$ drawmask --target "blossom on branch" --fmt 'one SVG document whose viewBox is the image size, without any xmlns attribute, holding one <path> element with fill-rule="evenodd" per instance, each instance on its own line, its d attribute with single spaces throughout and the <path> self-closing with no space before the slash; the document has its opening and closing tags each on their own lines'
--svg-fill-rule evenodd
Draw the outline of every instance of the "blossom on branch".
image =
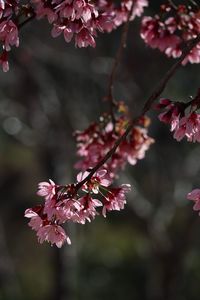
<svg viewBox="0 0 200 300">
<path fill-rule="evenodd" d="M 196 97 L 188 103 L 177 102 L 173 102 L 168 99 L 161 99 L 155 108 L 160 109 L 164 109 L 164 112 L 158 115 L 159 120 L 163 122 L 171 125 L 171 131 L 175 133 L 173 136 L 177 141 L 181 141 L 185 136 L 189 142 L 200 142 L 200 114 L 197 112 L 200 107 L 200 90 L 199 90 Z"/>
<path fill-rule="evenodd" d="M 88 192 L 98 194 L 100 186 L 109 187 L 107 186 L 111 185 L 111 181 L 108 176 L 107 170 L 103 169 L 98 171 L 92 176 L 92 178 L 86 182 L 87 183 L 82 186 L 82 189 L 88 191 Z M 91 172 L 86 171 L 84 172 L 80 172 L 77 176 L 77 181 L 80 182 L 87 177 L 90 173 Z"/>
<path fill-rule="evenodd" d="M 187 198 L 189 200 L 195 201 L 194 207 L 192 208 L 196 211 L 199 211 L 200 209 L 200 189 L 194 189 L 192 192 L 188 193 Z"/>
<path fill-rule="evenodd" d="M 71 242 L 63 227 L 63 223 L 70 222 L 84 224 L 88 221 L 91 222 L 97 215 L 102 214 L 105 216 L 106 211 L 117 210 L 123 209 L 126 202 L 125 192 L 126 193 L 130 191 L 130 185 L 123 185 L 120 187 L 110 187 L 111 183 L 107 174 L 107 170 L 101 169 L 90 176 L 90 172 L 79 173 L 77 177 L 77 183 L 69 185 L 63 186 L 56 184 L 51 180 L 49 182 L 39 182 L 37 195 L 44 197 L 44 204 L 31 208 L 25 210 L 25 217 L 30 219 L 28 225 L 36 232 L 39 242 L 42 243 L 45 241 L 55 245 L 60 248 L 66 241 L 69 245 Z M 81 195 L 79 195 L 77 186 L 80 185 Z M 103 211 L 98 209 L 103 206 Z M 82 181 L 85 181 L 82 185 Z"/>
<path fill-rule="evenodd" d="M 122 187 L 117 188 L 113 188 L 108 191 L 106 195 L 103 196 L 103 208 L 102 213 L 105 218 L 106 216 L 106 211 L 110 211 L 115 210 L 119 211 L 122 209 L 124 209 L 124 205 L 126 204 L 126 198 L 125 193 L 130 192 L 131 186 L 128 184 L 124 184 L 120 186 Z"/>
<path fill-rule="evenodd" d="M 117 109 L 114 124 L 110 114 L 105 114 L 101 116 L 99 121 L 90 125 L 86 130 L 75 132 L 75 135 L 77 143 L 77 153 L 82 159 L 76 163 L 75 168 L 85 171 L 89 168 L 95 166 L 107 153 L 114 145 L 118 139 L 125 131 L 128 125 L 131 120 L 128 111 L 123 102 L 119 102 Z M 138 162 L 137 161 L 144 158 L 146 152 L 154 141 L 153 139 L 148 136 L 147 129 L 150 123 L 149 119 L 146 117 L 142 117 L 136 126 L 134 126 L 130 133 L 128 138 L 123 140 L 120 144 L 118 148 L 109 160 L 104 165 L 111 180 L 117 175 L 118 171 L 124 168 L 127 163 L 134 165 Z"/>
<path fill-rule="evenodd" d="M 42 227 L 37 231 L 38 240 L 41 244 L 42 243 L 45 241 L 47 241 L 51 243 L 52 244 L 57 244 L 55 245 L 59 248 L 61 248 L 64 242 L 67 241 L 67 242 L 70 246 L 71 243 L 70 238 L 66 235 L 65 231 L 61 226 L 54 224 L 49 224 Z"/>
<path fill-rule="evenodd" d="M 140 16 L 143 12 L 143 10 L 148 4 L 148 0 L 122 0 L 118 5 L 115 1 L 99 0 L 95 1 L 89 0 L 38 0 L 24 1 L 24 2 L 17 0 L 0 0 L 0 40 L 2 48 L 2 52 L 0 54 L 0 63 L 2 66 L 4 72 L 7 72 L 9 68 L 8 59 L 8 53 L 11 49 L 12 46 L 19 47 L 19 28 L 34 17 L 38 19 L 46 18 L 52 26 L 51 37 L 57 37 L 62 34 L 63 34 L 65 40 L 68 44 L 74 38 L 75 46 L 80 48 L 89 46 L 94 47 L 96 46 L 96 38 L 99 32 L 110 32 L 128 20 L 133 20 L 136 16 Z"/>
<path fill-rule="evenodd" d="M 9 70 L 8 57 L 8 53 L 11 49 L 12 45 L 18 47 L 19 45 L 18 26 L 17 28 L 16 20 L 14 20 L 16 15 L 15 11 L 17 8 L 17 2 L 13 1 L 12 5 L 10 1 L 1 1 L 0 4 L 0 40 L 2 49 L 2 53 L 0 55 L 0 63 L 4 72 L 6 72 Z M 13 16 L 13 20 L 11 19 Z"/>
<path fill-rule="evenodd" d="M 121 25 L 123 23 L 128 21 L 129 12 L 131 12 L 130 20 L 134 20 L 135 16 L 140 16 L 143 12 L 144 7 L 148 6 L 148 0 L 122 0 L 118 6 L 115 1 L 100 0 L 96 1 L 84 0 L 66 0 L 68 1 L 56 0 L 49 1 L 43 0 L 32 0 L 37 19 L 45 18 L 46 17 L 53 26 L 52 32 L 52 36 L 56 37 L 63 33 L 66 42 L 70 42 L 74 36 L 75 40 L 75 45 L 80 48 L 90 46 L 95 47 L 96 43 L 95 40 L 97 33 L 105 31 L 109 32 Z"/>
<path fill-rule="evenodd" d="M 160 51 L 165 53 L 168 57 L 177 58 L 181 56 L 183 52 L 182 49 L 185 44 L 189 41 L 196 38 L 200 33 L 200 19 L 199 8 L 191 8 L 191 6 L 179 5 L 176 7 L 169 4 L 160 6 L 160 12 L 153 17 L 149 16 L 142 17 L 141 34 L 142 39 L 151 47 L 159 49 Z M 183 66 L 189 62 L 192 63 L 200 63 L 200 43 L 198 43 L 190 52 L 185 58 L 182 62 Z"/>
</svg>

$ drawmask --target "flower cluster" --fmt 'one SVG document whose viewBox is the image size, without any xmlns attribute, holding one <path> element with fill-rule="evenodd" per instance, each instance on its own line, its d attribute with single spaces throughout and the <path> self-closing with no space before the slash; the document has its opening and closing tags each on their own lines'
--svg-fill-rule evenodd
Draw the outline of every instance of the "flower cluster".
<svg viewBox="0 0 200 300">
<path fill-rule="evenodd" d="M 13 46 L 19 47 L 18 27 L 16 21 L 15 22 L 16 17 L 19 13 L 19 2 L 18 0 L 14 1 L 2 0 L 0 2 L 0 39 L 2 50 L 0 56 L 0 65 L 1 65 L 4 72 L 6 72 L 9 70 L 8 57 L 8 53 L 11 49 L 12 45 Z"/>
<path fill-rule="evenodd" d="M 192 192 L 188 193 L 187 198 L 189 200 L 195 201 L 195 203 L 193 209 L 196 211 L 200 211 L 200 189 L 194 189 Z"/>
<path fill-rule="evenodd" d="M 150 47 L 159 49 L 160 51 L 165 53 L 169 57 L 176 58 L 182 56 L 182 47 L 186 42 L 195 38 L 200 34 L 200 11 L 195 8 L 185 6 L 185 5 L 174 6 L 170 5 L 161 5 L 160 9 L 160 13 L 155 15 L 154 17 L 148 16 L 143 17 L 142 21 L 141 32 L 141 36 L 144 40 Z M 182 64 L 184 65 L 189 62 L 192 63 L 200 63 L 200 43 L 193 48 L 183 61 Z"/>
<path fill-rule="evenodd" d="M 53 25 L 52 36 L 56 37 L 63 33 L 66 42 L 70 42 L 74 36 L 76 46 L 81 47 L 85 47 L 90 46 L 95 47 L 95 37 L 97 36 L 97 32 L 110 31 L 119 26 L 124 22 L 126 22 L 130 11 L 132 9 L 131 20 L 137 15 L 140 16 L 143 11 L 143 7 L 148 6 L 147 0 L 125 0 L 121 1 L 119 8 L 114 1 L 100 0 L 96 1 L 86 0 L 54 0 L 50 1 L 42 0 L 31 0 L 35 7 L 36 16 L 39 18 L 47 17 L 48 21 Z"/>
<path fill-rule="evenodd" d="M 165 110 L 159 116 L 159 120 L 163 122 L 171 125 L 171 129 L 174 133 L 173 137 L 178 141 L 179 141 L 186 137 L 188 142 L 200 142 L 200 114 L 197 112 L 199 108 L 200 102 L 200 90 L 198 95 L 188 103 L 173 102 L 168 99 L 161 99 L 158 105 L 157 104 L 156 108 Z"/>
<path fill-rule="evenodd" d="M 107 153 L 114 145 L 118 139 L 125 131 L 130 121 L 127 109 L 123 102 L 119 102 L 117 108 L 114 121 L 112 120 L 111 115 L 105 114 L 99 118 L 99 122 L 93 123 L 85 131 L 78 131 L 75 133 L 77 144 L 77 153 L 82 159 L 76 163 L 75 167 L 80 170 L 84 171 L 91 167 L 94 167 Z M 124 139 L 110 159 L 103 165 L 109 171 L 109 175 L 113 178 L 116 176 L 117 172 L 125 166 L 127 162 L 132 165 L 135 165 L 138 159 L 143 159 L 147 150 L 154 141 L 154 140 L 147 135 L 147 128 L 150 123 L 149 118 L 145 117 L 141 117 L 137 125 L 133 127 L 127 139 Z"/>
<path fill-rule="evenodd" d="M 126 202 L 126 198 L 125 194 L 130 191 L 130 185 L 124 184 L 119 187 L 111 187 L 111 182 L 109 178 L 108 173 L 104 168 L 95 173 L 87 180 L 86 180 L 89 174 L 88 172 L 82 172 L 77 175 L 77 183 L 69 185 L 63 186 L 55 184 L 51 179 L 49 182 L 41 182 L 38 186 L 38 195 L 44 198 L 44 204 L 30 208 L 25 211 L 25 217 L 30 218 L 29 225 L 32 229 L 36 231 L 39 243 L 46 241 L 56 245 L 56 246 L 60 248 L 64 242 L 71 244 L 70 238 L 66 233 L 63 227 L 63 224 L 70 221 L 73 222 L 83 224 L 87 221 L 91 222 L 95 217 L 97 215 L 101 214 L 106 217 L 106 211 L 119 210 L 123 209 Z M 79 183 L 81 190 L 81 195 L 78 194 L 78 190 L 77 187 Z"/>
<path fill-rule="evenodd" d="M 146 0 L 122 0 L 119 5 L 116 5 L 116 1 L 100 0 L 98 2 L 97 0 L 97 5 L 103 13 L 104 14 L 106 13 L 111 18 L 112 22 L 109 23 L 104 29 L 109 32 L 116 28 L 122 24 L 128 21 L 128 18 L 131 22 L 136 16 L 140 17 L 145 9 L 144 8 L 148 6 L 148 1 Z"/>
<path fill-rule="evenodd" d="M 62 34 L 67 43 L 74 39 L 76 47 L 86 47 L 90 46 L 95 47 L 96 44 L 95 39 L 98 32 L 109 32 L 121 25 L 123 23 L 128 21 L 128 16 L 132 21 L 135 16 L 139 16 L 142 14 L 144 7 L 148 5 L 148 0 L 123 0 L 117 5 L 115 1 L 99 0 L 95 1 L 89 0 L 34 0 L 21 2 L 18 0 L 0 0 L 0 40 L 2 47 L 2 51 L 0 55 L 0 63 L 4 72 L 8 71 L 9 67 L 8 60 L 8 52 L 10 51 L 12 46 L 19 47 L 19 30 L 22 24 L 30 17 L 36 17 L 37 19 L 46 18 L 51 25 L 52 23 L 52 29 L 51 33 L 54 38 Z"/>
<path fill-rule="evenodd" d="M 105 22 L 106 23 L 110 21 L 106 15 L 103 22 L 101 16 L 95 6 L 91 1 L 85 0 L 70 0 L 66 1 L 56 0 L 49 1 L 41 0 L 31 0 L 35 6 L 35 10 L 37 18 L 47 17 L 48 21 L 53 25 L 52 34 L 53 37 L 56 37 L 63 33 L 66 42 L 70 42 L 74 36 L 75 40 L 75 45 L 79 47 L 85 47 L 89 46 L 95 47 L 95 37 L 98 30 L 104 31 Z"/>
</svg>

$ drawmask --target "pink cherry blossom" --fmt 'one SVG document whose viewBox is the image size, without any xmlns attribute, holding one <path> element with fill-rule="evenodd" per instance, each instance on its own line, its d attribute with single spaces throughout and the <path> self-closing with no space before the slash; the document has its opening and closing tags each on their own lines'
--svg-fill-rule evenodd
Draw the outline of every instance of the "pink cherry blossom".
<svg viewBox="0 0 200 300">
<path fill-rule="evenodd" d="M 77 153 L 82 159 L 77 163 L 76 163 L 75 167 L 84 171 L 94 166 L 99 162 L 114 145 L 119 136 L 122 135 L 125 130 L 126 126 L 129 121 L 128 110 L 127 112 L 122 101 L 119 105 L 119 110 L 121 105 L 123 112 L 118 115 L 118 116 L 114 125 L 109 119 L 109 116 L 107 122 L 97 122 L 89 126 L 85 131 L 81 132 L 80 131 L 75 133 L 77 144 L 78 149 Z M 127 162 L 133 165 L 137 163 L 138 159 L 144 158 L 146 152 L 154 141 L 153 139 L 148 136 L 147 126 L 149 125 L 149 120 L 146 116 L 143 121 L 137 126 L 134 127 L 131 132 L 128 139 L 123 141 L 118 148 L 109 161 L 106 162 L 104 166 L 108 172 L 109 179 L 112 180 L 120 169 L 124 168 Z M 146 125 L 146 128 L 141 127 Z"/>
<path fill-rule="evenodd" d="M 80 32 L 79 31 L 75 37 L 75 45 L 80 48 L 90 46 L 95 47 L 96 45 L 94 37 L 92 35 L 89 30 L 84 28 L 84 30 L 83 28 Z"/>
<path fill-rule="evenodd" d="M 174 132 L 173 136 L 177 141 L 181 141 L 185 136 L 188 142 L 200 142 L 200 114 L 196 112 L 199 107 L 199 91 L 197 95 L 192 101 L 188 102 L 190 103 L 173 102 L 168 99 L 161 99 L 155 107 L 157 109 L 165 109 L 158 117 L 161 122 L 167 123 L 171 125 L 171 131 Z M 188 114 L 188 110 L 190 111 Z"/>
<path fill-rule="evenodd" d="M 81 209 L 73 216 L 73 221 L 78 223 L 85 224 L 86 220 L 90 222 L 91 222 L 92 218 L 93 220 L 97 214 L 96 208 L 97 208 L 103 205 L 102 204 L 98 199 L 91 198 L 93 197 L 88 193 L 87 194 L 79 199 L 80 205 L 81 205 Z"/>
<path fill-rule="evenodd" d="M 57 198 L 55 195 L 52 197 L 46 198 L 44 206 L 44 212 L 47 216 L 48 220 L 49 219 L 50 221 L 55 213 L 56 204 L 57 200 Z"/>
<path fill-rule="evenodd" d="M 106 216 L 106 211 L 118 210 L 117 211 L 124 209 L 124 205 L 126 204 L 126 198 L 125 193 L 130 192 L 131 188 L 131 186 L 127 184 L 123 184 L 120 188 L 114 188 L 110 189 L 106 195 L 103 199 L 103 208 L 102 213 L 105 218 Z"/>
<path fill-rule="evenodd" d="M 137 16 L 141 16 L 144 10 L 144 8 L 148 6 L 148 1 L 146 0 L 122 0 L 119 6 L 116 5 L 115 1 L 99 0 L 97 3 L 97 7 L 101 9 L 103 13 L 104 18 L 106 15 L 107 19 L 107 25 L 105 24 L 107 26 L 103 26 L 103 29 L 109 32 L 116 28 L 125 22 L 127 22 L 129 14 L 131 13 L 130 20 L 135 20 L 133 19 Z M 110 21 L 109 19 L 110 16 Z"/>
<path fill-rule="evenodd" d="M 54 243 L 59 248 L 61 248 L 65 241 L 66 241 L 70 246 L 71 242 L 69 238 L 66 234 L 64 229 L 60 226 L 59 225 L 49 224 L 50 225 L 46 225 L 40 228 L 37 233 L 38 239 L 39 242 L 42 243 L 45 241 L 49 242 L 53 245 Z"/>
<path fill-rule="evenodd" d="M 148 1 L 146 0 L 136 0 L 133 6 L 132 19 L 136 16 L 140 17 L 143 13 L 144 12 L 144 8 L 148 6 Z"/>
<path fill-rule="evenodd" d="M 29 208 L 30 209 L 26 209 L 25 213 L 25 217 L 26 217 L 31 219 L 29 223 L 28 224 L 33 230 L 38 231 L 40 227 L 42 227 L 43 222 L 40 216 L 33 210 Z"/>
<path fill-rule="evenodd" d="M 155 109 L 165 109 L 164 112 L 160 113 L 158 116 L 159 120 L 167 124 L 171 124 L 171 131 L 172 131 L 177 128 L 177 127 L 179 123 L 180 115 L 183 115 L 184 106 L 181 105 L 183 104 L 178 103 L 174 103 L 168 99 L 160 99 L 159 104 L 157 104 L 155 105 Z"/>
<path fill-rule="evenodd" d="M 81 192 L 82 196 L 79 196 L 77 189 L 77 184 L 70 184 L 62 186 L 56 185 L 51 179 L 50 182 L 43 182 L 39 183 L 39 195 L 44 197 L 44 204 L 30 208 L 25 211 L 25 217 L 30 219 L 28 225 L 36 232 L 39 242 L 42 243 L 46 241 L 56 245 L 57 247 L 61 247 L 66 240 L 69 245 L 71 242 L 61 225 L 67 222 L 71 222 L 85 224 L 86 221 L 91 222 L 99 213 L 99 208 L 103 206 L 103 214 L 105 215 L 107 211 L 123 209 L 126 201 L 125 195 L 130 189 L 130 185 L 122 185 L 120 188 L 116 187 L 110 187 L 111 181 L 107 175 L 108 171 L 104 169 L 100 169 L 89 179 L 86 182 Z M 89 172 L 82 172 L 78 174 L 77 179 L 79 183 L 88 176 Z"/>
<path fill-rule="evenodd" d="M 0 18 L 1 20 L 5 7 L 5 1 L 4 0 L 0 0 Z"/>
<path fill-rule="evenodd" d="M 174 129 L 174 138 L 178 140 L 178 141 L 182 140 L 184 136 L 186 137 L 189 142 L 200 142 L 200 115 L 196 113 L 193 112 L 188 115 L 181 118 Z"/>
<path fill-rule="evenodd" d="M 79 200 L 71 199 L 73 198 L 69 198 L 58 202 L 55 207 L 54 212 L 56 219 L 59 223 L 63 223 L 70 220 L 74 221 L 75 218 L 82 208 L 83 208 L 81 203 Z"/>
<path fill-rule="evenodd" d="M 200 211 L 200 189 L 194 189 L 192 192 L 188 193 L 187 198 L 187 199 L 195 201 L 195 203 L 193 209 L 196 211 Z"/>
<path fill-rule="evenodd" d="M 175 8 L 169 4 L 167 5 L 160 5 L 160 12 L 153 17 L 149 16 L 145 16 L 142 20 L 141 33 L 142 38 L 150 47 L 159 49 L 160 51 L 165 53 L 169 57 L 176 58 L 182 56 L 182 45 L 193 39 L 197 37 L 200 32 L 200 19 L 198 11 L 193 10 L 185 5 L 179 5 Z M 195 47 L 193 48 L 183 61 L 182 64 L 184 65 L 189 62 L 192 63 L 200 63 L 200 43 Z M 166 12 L 166 18 L 165 15 Z"/>
<path fill-rule="evenodd" d="M 38 184 L 38 188 L 37 195 L 42 196 L 40 197 L 45 197 L 46 200 L 51 200 L 51 199 L 55 194 L 55 190 L 56 186 L 54 182 L 51 180 L 48 181 L 50 182 L 41 182 Z"/>
<path fill-rule="evenodd" d="M 0 41 L 3 42 L 5 50 L 8 51 L 12 48 L 10 47 L 13 46 L 15 45 L 17 48 L 19 45 L 18 29 L 16 25 L 14 24 L 12 20 L 7 20 L 0 23 Z"/>
<path fill-rule="evenodd" d="M 197 46 L 193 48 L 183 61 L 182 64 L 185 65 L 189 62 L 192 64 L 196 63 L 200 63 L 200 43 L 198 44 L 197 45 Z"/>
<path fill-rule="evenodd" d="M 64 36 L 66 42 L 70 42 L 74 36 L 75 40 L 75 45 L 78 47 L 86 47 L 90 46 L 95 47 L 96 44 L 95 39 L 98 32 L 107 31 L 109 32 L 128 20 L 129 13 L 132 9 L 131 20 L 138 16 L 142 15 L 144 8 L 149 5 L 147 0 L 122 0 L 119 6 L 115 1 L 99 0 L 95 1 L 85 0 L 58 1 L 54 0 L 47 1 L 41 0 L 32 0 L 35 12 L 38 19 L 45 18 L 53 25 L 52 36 L 55 37 L 59 35 L 63 32 Z"/>
<path fill-rule="evenodd" d="M 92 176 L 92 177 L 85 185 L 84 183 L 83 189 L 92 192 L 96 194 L 98 194 L 100 186 L 107 187 L 111 184 L 111 181 L 108 176 L 107 171 L 108 170 L 103 169 L 98 171 Z M 77 176 L 77 181 L 80 182 L 84 179 L 89 175 L 89 172 L 87 171 L 83 172 L 80 172 Z"/>
</svg>

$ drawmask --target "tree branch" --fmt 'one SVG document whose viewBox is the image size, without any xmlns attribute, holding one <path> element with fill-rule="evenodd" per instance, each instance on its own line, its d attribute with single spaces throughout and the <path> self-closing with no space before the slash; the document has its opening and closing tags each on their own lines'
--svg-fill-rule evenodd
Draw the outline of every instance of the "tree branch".
<svg viewBox="0 0 200 300">
<path fill-rule="evenodd" d="M 177 7 L 173 1 L 174 0 L 168 0 L 168 2 L 174 10 L 177 10 L 178 7 Z"/>
<path fill-rule="evenodd" d="M 182 56 L 180 58 L 168 71 L 160 81 L 158 85 L 155 87 L 150 96 L 145 102 L 140 114 L 131 121 L 128 126 L 123 135 L 121 135 L 117 141 L 115 143 L 113 147 L 104 157 L 101 161 L 99 161 L 95 167 L 91 169 L 89 175 L 76 185 L 75 192 L 77 192 L 82 186 L 84 184 L 89 180 L 90 180 L 96 171 L 101 167 L 102 167 L 107 160 L 112 157 L 112 156 L 115 152 L 122 141 L 125 140 L 128 135 L 132 129 L 133 127 L 137 122 L 145 113 L 149 111 L 152 105 L 155 101 L 161 94 L 164 90 L 167 84 L 176 71 L 181 65 L 182 62 L 185 58 L 190 52 L 200 41 L 200 35 L 198 35 L 195 39 L 190 42 L 183 52 Z"/>
<path fill-rule="evenodd" d="M 128 34 L 128 32 L 130 21 L 131 13 L 132 15 L 133 1 L 129 12 L 127 18 L 127 22 L 124 24 L 121 36 L 119 48 L 118 48 L 113 64 L 109 78 L 108 89 L 108 96 L 106 97 L 110 102 L 110 113 L 114 124 L 115 121 L 115 118 L 113 109 L 116 105 L 116 102 L 114 98 L 114 82 L 119 64 L 122 57 L 123 51 L 126 47 L 126 43 Z"/>
<path fill-rule="evenodd" d="M 170 79 L 174 74 L 181 64 L 182 62 L 185 58 L 190 52 L 200 41 L 200 35 L 198 35 L 195 39 L 188 43 L 188 45 L 183 51 L 183 53 L 179 60 L 171 67 L 165 75 L 160 81 L 158 85 L 152 92 L 150 96 L 145 103 L 143 108 L 142 111 L 142 115 L 144 115 L 151 107 L 153 103 L 156 99 L 164 90 L 167 84 Z"/>
</svg>

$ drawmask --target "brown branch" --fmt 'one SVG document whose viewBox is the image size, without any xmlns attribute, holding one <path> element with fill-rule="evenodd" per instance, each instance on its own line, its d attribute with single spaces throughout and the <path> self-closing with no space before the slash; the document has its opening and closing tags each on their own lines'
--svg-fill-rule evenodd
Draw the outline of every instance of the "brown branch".
<svg viewBox="0 0 200 300">
<path fill-rule="evenodd" d="M 194 6 L 199 8 L 199 5 L 193 0 L 189 0 Z"/>
<path fill-rule="evenodd" d="M 109 78 L 108 89 L 108 96 L 106 97 L 110 102 L 110 112 L 113 122 L 114 124 L 115 122 L 114 112 L 113 110 L 116 105 L 116 102 L 114 98 L 114 82 L 119 64 L 122 57 L 123 51 L 126 47 L 126 43 L 127 39 L 129 26 L 131 14 L 132 14 L 133 3 L 133 1 L 129 12 L 127 17 L 127 21 L 124 25 L 122 31 L 119 47 L 116 54 L 111 71 Z"/>
<path fill-rule="evenodd" d="M 117 141 L 115 143 L 113 147 L 104 157 L 101 161 L 99 161 L 95 167 L 91 169 L 89 175 L 84 179 L 76 185 L 75 192 L 77 192 L 82 186 L 84 184 L 89 180 L 90 180 L 96 171 L 101 167 L 102 167 L 107 160 L 112 157 L 112 156 L 115 152 L 120 144 L 128 135 L 132 129 L 139 119 L 141 117 L 147 112 L 149 111 L 152 105 L 155 101 L 161 94 L 164 90 L 167 84 L 176 71 L 180 66 L 182 62 L 185 58 L 190 52 L 200 41 L 200 35 L 198 35 L 196 39 L 192 40 L 185 49 L 181 57 L 169 70 L 160 81 L 158 85 L 155 87 L 150 96 L 145 102 L 140 114 L 131 121 L 123 135 L 121 135 Z"/>
<path fill-rule="evenodd" d="M 179 60 L 174 64 L 160 81 L 158 85 L 153 91 L 150 96 L 145 103 L 145 104 L 142 110 L 142 115 L 144 115 L 151 107 L 151 106 L 156 99 L 164 90 L 169 80 L 174 74 L 181 64 L 182 62 L 185 58 L 190 52 L 200 41 L 200 35 L 198 35 L 197 38 L 196 38 L 190 42 L 189 42 L 188 46 L 184 49 L 183 53 Z"/>
</svg>

